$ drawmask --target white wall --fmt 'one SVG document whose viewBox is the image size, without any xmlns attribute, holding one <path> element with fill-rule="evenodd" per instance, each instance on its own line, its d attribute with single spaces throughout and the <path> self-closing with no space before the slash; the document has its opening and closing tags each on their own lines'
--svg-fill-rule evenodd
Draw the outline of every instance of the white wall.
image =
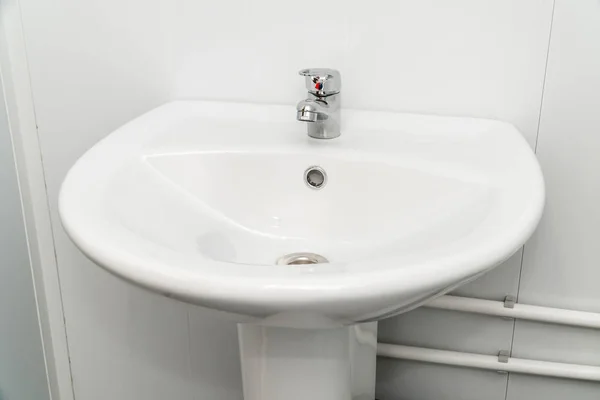
<svg viewBox="0 0 600 400">
<path fill-rule="evenodd" d="M 600 219 L 600 70 L 600 0 L 556 0 L 537 150 L 537 155 L 546 176 L 548 199 L 544 217 L 537 232 L 526 247 L 519 296 L 519 301 L 562 308 L 600 312 L 600 265 L 599 261 Z M 600 331 L 550 326 L 522 321 L 516 323 L 513 354 L 517 357 L 587 364 L 600 366 Z M 520 376 L 510 378 L 509 400 L 522 400 L 536 398 L 555 400 L 570 398 L 581 400 L 600 399 L 600 384 L 550 380 Z"/>
<path fill-rule="evenodd" d="M 495 287 L 498 292 L 480 286 L 467 291 L 476 297 L 501 299 L 504 294 L 518 294 L 519 302 L 561 308 L 600 312 L 600 270 L 598 263 L 597 243 L 600 212 L 597 207 L 600 195 L 600 112 L 600 2 L 596 0 L 555 0 L 544 92 L 537 146 L 537 154 L 544 172 L 547 188 L 547 205 L 539 229 L 525 247 L 520 280 L 509 285 L 501 285 L 494 272 L 483 279 Z M 412 313 L 383 322 L 380 326 L 380 339 L 393 342 L 480 353 L 495 354 L 501 349 L 511 350 L 514 357 L 600 366 L 600 331 L 556 326 L 523 321 L 514 322 L 496 318 L 421 309 Z M 493 372 L 475 372 L 429 365 L 379 360 L 379 394 L 380 398 L 419 399 L 493 399 L 526 400 L 533 399 L 556 400 L 564 399 L 589 400 L 600 398 L 600 384 L 535 377 L 513 374 L 508 378 Z M 464 294 L 467 287 L 458 290 Z"/>
<path fill-rule="evenodd" d="M 303 84 L 296 71 L 307 66 L 329 66 L 342 70 L 344 105 L 350 107 L 486 117 L 510 121 L 517 125 L 533 147 L 539 138 L 540 159 L 548 182 L 548 209 L 538 233 L 526 248 L 521 277 L 521 253 L 480 280 L 458 291 L 461 295 L 498 299 L 512 293 L 529 303 L 599 311 L 600 293 L 591 282 L 600 278 L 595 261 L 593 234 L 598 214 L 594 209 L 596 138 L 592 132 L 600 127 L 593 106 L 600 79 L 597 40 L 600 28 L 600 2 L 592 0 L 538 0 L 374 0 L 369 3 L 334 0 L 319 2 L 318 9 L 280 0 L 230 0 L 215 2 L 187 0 L 106 0 L 101 2 L 21 0 L 22 16 L 39 135 L 56 246 L 76 398 L 81 399 L 241 399 L 235 326 L 211 316 L 208 312 L 163 299 L 129 286 L 98 269 L 77 251 L 61 229 L 57 211 L 57 192 L 67 170 L 84 151 L 119 125 L 153 107 L 174 98 L 222 99 L 293 104 L 303 95 Z M 598 332 L 514 322 L 496 318 L 422 309 L 381 323 L 381 341 L 491 354 L 511 347 L 515 355 L 600 365 L 591 349 L 598 346 Z M 574 400 L 600 397 L 599 385 L 502 375 L 494 373 L 381 359 L 378 374 L 379 399 L 505 399 L 547 398 L 566 392 Z M 538 126 L 544 93 L 542 124 Z"/>
<path fill-rule="evenodd" d="M 0 78 L 0 400 L 49 399 L 48 385 L 32 274 L 30 263 L 16 170 L 6 110 L 2 81 Z"/>
</svg>

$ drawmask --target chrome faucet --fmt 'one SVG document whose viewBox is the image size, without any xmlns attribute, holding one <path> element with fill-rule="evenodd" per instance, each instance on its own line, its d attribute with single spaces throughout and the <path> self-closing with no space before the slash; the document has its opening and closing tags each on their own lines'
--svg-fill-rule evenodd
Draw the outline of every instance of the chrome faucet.
<svg viewBox="0 0 600 400">
<path fill-rule="evenodd" d="M 341 77 L 339 71 L 333 69 L 321 68 L 299 70 L 300 75 L 304 76 L 308 95 L 307 99 L 300 101 L 297 106 L 297 120 L 308 123 L 307 127 L 309 136 L 318 139 L 331 139 L 340 136 L 340 101 Z"/>
</svg>

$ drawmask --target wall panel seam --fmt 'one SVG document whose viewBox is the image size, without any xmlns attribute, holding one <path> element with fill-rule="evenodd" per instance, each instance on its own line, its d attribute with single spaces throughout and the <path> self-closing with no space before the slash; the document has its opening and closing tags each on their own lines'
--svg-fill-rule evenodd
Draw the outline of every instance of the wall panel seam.
<svg viewBox="0 0 600 400">
<path fill-rule="evenodd" d="M 537 153 L 543 107 L 545 90 L 546 88 L 550 51 L 555 14 L 556 0 L 553 0 L 552 5 L 552 9 L 550 19 L 550 23 L 548 35 L 548 39 L 546 53 L 546 58 L 544 68 L 542 87 L 538 116 L 537 128 L 536 132 L 534 148 L 534 153 Z M 523 272 L 525 251 L 526 251 L 526 243 L 521 254 L 521 264 L 519 269 L 519 273 L 516 298 L 518 303 L 521 287 L 521 281 Z M 512 357 L 515 339 L 516 327 L 518 322 L 515 318 L 513 322 L 513 328 L 510 346 L 510 356 Z M 505 400 L 508 400 L 511 372 L 509 372 L 506 381 Z"/>
</svg>

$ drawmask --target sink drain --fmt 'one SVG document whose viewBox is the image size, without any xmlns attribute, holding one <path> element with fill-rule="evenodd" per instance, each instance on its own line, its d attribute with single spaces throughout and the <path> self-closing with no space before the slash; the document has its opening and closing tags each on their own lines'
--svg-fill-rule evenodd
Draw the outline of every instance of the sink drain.
<svg viewBox="0 0 600 400">
<path fill-rule="evenodd" d="M 316 189 L 316 190 L 320 189 L 324 187 L 327 181 L 327 175 L 325 171 L 321 167 L 317 166 L 312 166 L 305 170 L 304 177 L 305 183 L 312 189 Z"/>
<path fill-rule="evenodd" d="M 313 253 L 301 252 L 303 253 L 293 253 L 280 257 L 275 264 L 280 265 L 308 265 L 315 264 L 328 263 L 328 260 L 324 257 L 320 255 Z"/>
</svg>

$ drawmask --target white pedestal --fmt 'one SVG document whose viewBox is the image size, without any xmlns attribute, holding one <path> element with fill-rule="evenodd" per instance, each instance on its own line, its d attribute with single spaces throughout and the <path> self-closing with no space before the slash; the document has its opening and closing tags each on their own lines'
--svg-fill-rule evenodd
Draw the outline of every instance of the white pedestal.
<svg viewBox="0 0 600 400">
<path fill-rule="evenodd" d="M 326 330 L 281 328 L 244 324 L 238 324 L 244 394 L 244 400 L 374 400 L 377 338 L 377 322 Z"/>
</svg>

